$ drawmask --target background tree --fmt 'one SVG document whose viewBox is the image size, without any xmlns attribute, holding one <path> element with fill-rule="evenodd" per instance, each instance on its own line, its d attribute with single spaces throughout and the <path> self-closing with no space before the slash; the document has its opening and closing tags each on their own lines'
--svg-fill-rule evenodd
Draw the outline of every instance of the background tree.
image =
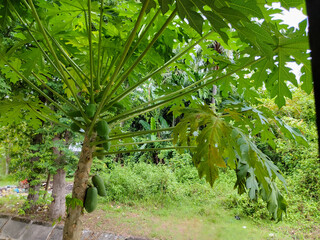
<svg viewBox="0 0 320 240">
<path fill-rule="evenodd" d="M 1 124 L 5 126 L 12 123 L 20 127 L 14 129 L 15 138 L 13 138 L 6 134 L 7 139 L 10 137 L 10 142 L 5 149 L 7 149 L 7 160 L 9 161 L 10 157 L 9 152 L 9 146 L 18 141 L 21 143 L 19 148 L 15 149 L 13 153 L 15 160 L 11 167 L 16 169 L 15 176 L 19 181 L 27 179 L 29 182 L 29 191 L 28 200 L 25 205 L 25 210 L 32 211 L 37 208 L 41 182 L 40 181 L 44 174 L 48 175 L 47 179 L 46 190 L 47 192 L 51 177 L 53 174 L 53 201 L 50 209 L 56 209 L 50 212 L 50 218 L 56 219 L 60 216 L 64 216 L 65 208 L 65 195 L 63 191 L 65 187 L 65 177 L 64 168 L 67 162 L 60 158 L 66 155 L 69 159 L 74 155 L 67 152 L 72 139 L 70 134 L 60 134 L 67 129 L 68 125 L 56 127 L 53 125 L 45 124 L 45 118 L 41 117 L 40 112 L 36 110 L 35 102 L 42 103 L 47 106 L 51 106 L 47 110 L 52 115 L 57 115 L 57 109 L 50 105 L 42 95 L 35 94 L 30 98 L 30 88 L 26 83 L 18 81 L 14 73 L 3 71 L 1 75 L 3 82 L 3 86 L 1 96 L 2 100 L 1 105 L 2 114 L 0 119 Z M 9 19 L 3 23 L 8 25 L 8 28 L 1 31 L 1 35 L 3 44 L 8 49 L 12 48 L 16 44 L 22 46 L 29 41 L 19 42 L 19 38 L 15 37 L 14 29 L 18 23 Z M 46 86 L 55 88 L 60 94 L 64 95 L 63 85 L 51 78 L 49 74 L 41 76 L 51 82 Z M 31 61 L 29 54 L 33 49 L 32 45 L 27 44 L 21 49 L 21 53 L 26 59 L 26 61 Z M 63 144 L 51 144 L 52 139 L 57 140 L 55 134 L 62 136 L 68 135 Z M 40 81 L 38 86 L 52 98 L 56 97 L 44 87 Z M 22 145 L 23 141 L 29 141 L 31 144 Z M 52 161 L 58 151 L 59 153 L 57 159 Z M 27 160 L 27 152 L 31 160 Z M 61 119 L 62 124 L 67 120 Z M 45 191 L 43 198 L 47 197 Z M 55 155 L 51 152 L 54 151 Z"/>
</svg>

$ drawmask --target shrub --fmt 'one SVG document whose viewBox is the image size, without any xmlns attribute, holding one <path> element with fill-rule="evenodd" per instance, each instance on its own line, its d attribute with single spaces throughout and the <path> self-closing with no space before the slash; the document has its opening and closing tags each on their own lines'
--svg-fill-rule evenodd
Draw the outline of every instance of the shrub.
<svg viewBox="0 0 320 240">
<path fill-rule="evenodd" d="M 142 162 L 133 164 L 129 164 L 122 166 L 120 164 L 116 164 L 110 172 L 104 174 L 105 184 L 107 192 L 107 197 L 106 201 L 116 201 L 124 203 L 143 200 L 141 201 L 155 200 L 158 202 L 169 200 L 175 201 L 185 198 L 199 199 L 204 195 L 212 194 L 213 192 L 209 185 L 204 180 L 200 180 L 196 169 L 192 165 L 188 164 L 183 165 L 178 163 L 181 159 L 176 158 L 169 161 L 169 163 L 156 165 Z M 190 160 L 190 156 L 182 156 Z"/>
</svg>

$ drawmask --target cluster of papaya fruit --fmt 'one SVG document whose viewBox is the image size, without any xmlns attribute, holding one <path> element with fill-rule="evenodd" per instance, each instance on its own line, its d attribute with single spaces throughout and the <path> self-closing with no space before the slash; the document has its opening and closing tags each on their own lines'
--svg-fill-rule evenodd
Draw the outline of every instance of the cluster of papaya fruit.
<svg viewBox="0 0 320 240">
<path fill-rule="evenodd" d="M 103 141 L 104 140 L 108 140 L 109 138 L 110 129 L 108 123 L 104 120 L 100 120 L 102 121 L 97 122 L 95 126 L 95 128 L 97 132 L 98 136 L 99 139 Z M 97 145 L 104 148 L 103 149 L 106 151 L 109 151 L 111 144 L 111 142 L 109 141 L 104 143 L 101 145 Z"/>
<path fill-rule="evenodd" d="M 86 191 L 85 201 L 84 202 L 84 206 L 87 212 L 90 213 L 94 211 L 96 209 L 98 201 L 98 195 L 103 197 L 106 196 L 106 191 L 104 183 L 102 178 L 98 175 L 94 175 L 92 178 L 92 182 L 93 186 L 88 187 Z"/>
<path fill-rule="evenodd" d="M 85 113 L 88 118 L 91 119 L 94 117 L 96 110 L 96 104 L 88 104 L 85 108 Z M 76 118 L 77 117 L 81 118 L 82 116 L 82 115 L 80 111 L 73 111 L 69 113 L 69 116 L 72 117 Z M 75 132 L 76 132 L 80 131 L 80 127 L 75 123 L 72 123 L 71 126 L 71 130 Z"/>
<path fill-rule="evenodd" d="M 105 120 L 101 120 L 95 124 L 95 130 L 97 131 L 98 137 L 98 141 L 108 140 L 110 131 L 108 124 Z M 87 117 L 91 119 L 94 117 L 96 110 L 96 104 L 88 104 L 85 108 L 85 113 Z M 100 147 L 102 147 L 105 151 L 109 151 L 110 147 L 110 143 L 109 141 L 107 142 L 97 146 Z M 77 117 L 81 118 L 82 116 L 80 111 L 69 112 L 69 116 L 73 117 Z M 72 123 L 71 126 L 71 130 L 75 132 L 79 132 L 80 131 L 80 127 L 75 123 Z"/>
</svg>

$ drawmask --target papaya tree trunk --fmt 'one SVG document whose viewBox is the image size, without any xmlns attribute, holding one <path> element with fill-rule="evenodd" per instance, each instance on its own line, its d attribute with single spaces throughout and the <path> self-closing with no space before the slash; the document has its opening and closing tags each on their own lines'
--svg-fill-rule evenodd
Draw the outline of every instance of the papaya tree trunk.
<svg viewBox="0 0 320 240">
<path fill-rule="evenodd" d="M 86 135 L 85 136 L 80 156 L 76 172 L 74 178 L 74 182 L 72 194 L 72 200 L 76 199 L 80 200 L 84 203 L 85 196 L 91 167 L 92 163 L 92 154 L 94 150 L 94 147 L 90 146 L 90 143 L 95 140 L 96 134 L 92 134 L 94 135 L 90 137 Z M 83 206 L 77 205 L 74 207 L 68 205 L 67 215 L 64 227 L 63 234 L 63 240 L 77 240 L 81 239 L 82 229 L 82 223 L 80 218 L 83 213 Z"/>
</svg>

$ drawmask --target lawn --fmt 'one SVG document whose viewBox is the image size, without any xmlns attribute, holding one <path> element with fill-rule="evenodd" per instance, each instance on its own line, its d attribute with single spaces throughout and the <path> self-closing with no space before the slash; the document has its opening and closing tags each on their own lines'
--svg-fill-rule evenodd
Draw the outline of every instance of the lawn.
<svg viewBox="0 0 320 240">
<path fill-rule="evenodd" d="M 95 231 L 102 232 L 110 232 L 126 236 L 133 236 L 144 237 L 150 239 L 201 240 L 256 239 L 319 239 L 320 233 L 320 226 L 319 222 L 313 222 L 297 218 L 298 214 L 294 213 L 278 223 L 269 219 L 266 209 L 259 209 L 254 204 L 248 205 L 248 209 L 245 209 L 243 202 L 247 201 L 246 196 L 239 197 L 233 189 L 231 174 L 225 173 L 221 177 L 215 184 L 213 189 L 207 184 L 194 184 L 193 189 L 194 195 L 187 197 L 180 198 L 180 200 L 170 198 L 165 195 L 161 195 L 147 196 L 139 200 L 127 198 L 122 201 L 112 201 L 108 198 L 99 198 L 98 208 L 92 213 L 86 213 L 82 218 L 85 228 Z M 13 194 L 5 197 L 0 197 L 0 213 L 19 215 L 24 215 L 24 212 L 20 210 L 26 197 L 18 194 Z M 47 206 L 39 208 L 39 212 L 25 216 L 34 219 L 48 220 L 46 217 Z M 7 179 L 1 179 L 0 185 L 13 184 Z M 258 210 L 250 215 L 256 208 Z"/>
</svg>

